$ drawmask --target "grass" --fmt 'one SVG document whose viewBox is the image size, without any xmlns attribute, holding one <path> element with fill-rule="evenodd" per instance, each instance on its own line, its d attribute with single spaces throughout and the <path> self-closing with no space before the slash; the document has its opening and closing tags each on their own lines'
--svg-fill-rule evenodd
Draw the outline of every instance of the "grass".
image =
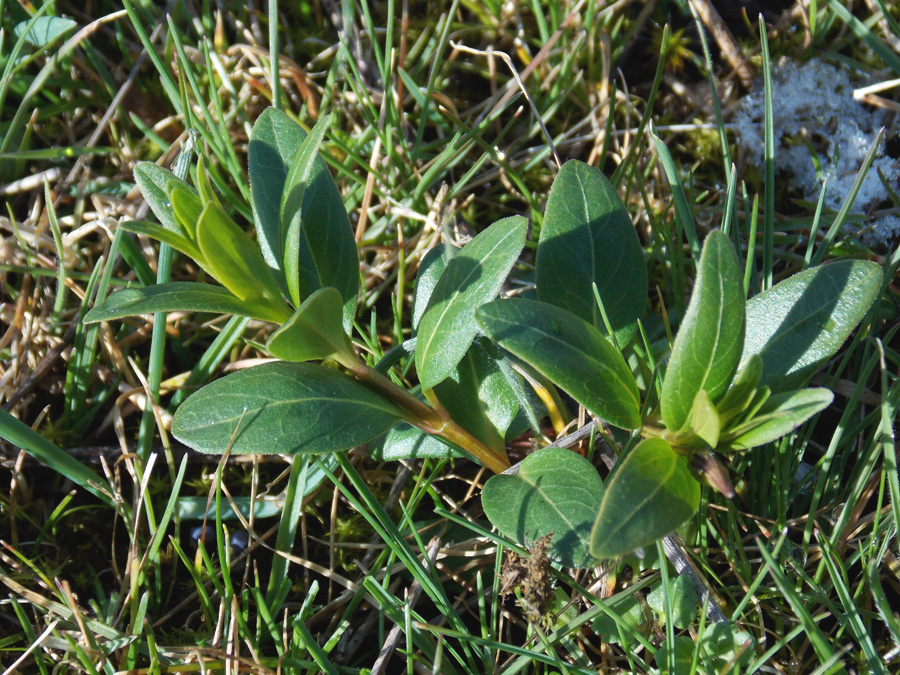
<svg viewBox="0 0 900 675">
<path fill-rule="evenodd" d="M 900 502 L 893 429 L 900 402 L 895 244 L 871 251 L 844 235 L 839 223 L 855 214 L 848 200 L 838 215 L 793 200 L 778 186 L 767 141 L 763 168 L 742 165 L 725 120 L 741 93 L 715 47 L 683 38 L 693 21 L 685 3 L 512 2 L 387 3 L 176 3 L 168 20 L 151 3 L 100 1 L 85 16 L 77 3 L 48 2 L 39 9 L 1 1 L 3 79 L 0 83 L 0 181 L 3 185 L 2 312 L 2 461 L 9 488 L 0 492 L 0 664 L 9 672 L 507 673 L 687 672 L 896 672 L 900 658 L 900 565 L 897 544 Z M 807 265 L 849 254 L 878 260 L 886 266 L 884 293 L 855 336 L 817 378 L 839 394 L 833 407 L 783 441 L 733 458 L 739 496 L 731 502 L 709 490 L 699 513 L 681 533 L 686 560 L 730 623 L 724 624 L 675 589 L 676 571 L 653 554 L 587 570 L 552 569 L 556 614 L 531 625 L 513 598 L 500 595 L 504 551 L 528 552 L 490 531 L 477 497 L 486 476 L 468 461 L 372 462 L 363 450 L 319 458 L 225 457 L 217 463 L 172 444 L 165 430 L 172 413 L 193 387 L 256 358 L 272 326 L 243 319 L 180 315 L 82 327 L 77 316 L 116 285 L 198 277 L 190 263 L 114 227 L 147 214 L 130 172 L 137 158 L 172 166 L 193 130 L 223 204 L 240 223 L 250 220 L 245 172 L 248 129 L 260 111 L 274 102 L 309 128 L 321 112 L 336 114 L 325 146 L 364 256 L 356 339 L 373 363 L 409 335 L 411 293 L 419 261 L 441 238 L 461 241 L 502 216 L 530 216 L 535 242 L 558 155 L 604 166 L 629 208 L 647 254 L 654 308 L 676 322 L 686 304 L 699 243 L 708 228 L 725 226 L 742 247 L 751 293 Z M 762 33 L 732 21 L 743 57 L 763 76 L 763 52 L 803 62 L 813 54 L 859 65 L 881 80 L 900 76 L 890 45 L 900 39 L 896 11 L 877 1 L 885 15 L 832 2 L 796 4 L 783 13 L 804 30 Z M 78 22 L 34 21 L 46 35 L 34 45 L 13 28 L 40 14 Z M 528 289 L 527 255 L 512 284 Z M 535 444 L 523 438 L 509 450 L 520 457 Z M 650 344 L 669 329 L 647 323 Z M 647 603 L 653 592 L 663 593 L 660 613 Z M 674 619 L 685 603 L 692 613 L 686 624 Z"/>
</svg>

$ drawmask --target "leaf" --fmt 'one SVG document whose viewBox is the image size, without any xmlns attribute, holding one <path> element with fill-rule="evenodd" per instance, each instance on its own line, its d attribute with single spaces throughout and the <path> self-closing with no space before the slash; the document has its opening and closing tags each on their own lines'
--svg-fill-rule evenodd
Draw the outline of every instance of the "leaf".
<svg viewBox="0 0 900 675">
<path fill-rule="evenodd" d="M 163 312 L 186 311 L 241 315 L 279 323 L 288 319 L 290 314 L 285 306 L 281 312 L 275 312 L 272 308 L 252 302 L 242 301 L 224 288 L 210 284 L 187 282 L 173 282 L 146 287 L 125 289 L 112 294 L 88 312 L 84 318 L 85 323 L 114 320 L 126 317 Z"/>
<path fill-rule="evenodd" d="M 176 223 L 181 233 L 192 242 L 196 242 L 197 234 L 197 225 L 200 219 L 204 204 L 198 194 L 175 181 L 170 181 L 167 185 L 167 192 Z"/>
<path fill-rule="evenodd" d="M 303 199 L 326 128 L 330 125 L 331 115 L 320 119 L 302 142 L 286 179 L 279 215 L 279 236 L 283 242 L 284 258 L 284 273 L 289 296 L 296 307 L 301 303 L 300 288 L 300 273 L 299 264 L 301 225 L 304 221 L 302 205 Z"/>
<path fill-rule="evenodd" d="M 304 301 L 289 320 L 271 335 L 266 345 L 267 352 L 282 360 L 296 362 L 324 359 L 340 353 L 353 355 L 353 348 L 347 335 L 343 330 L 341 299 L 337 289 L 327 288 L 315 292 Z"/>
<path fill-rule="evenodd" d="M 124 229 L 129 232 L 146 235 L 168 245 L 199 263 L 202 259 L 202 254 L 193 242 L 175 231 L 168 229 L 157 224 L 144 221 L 125 221 L 119 224 Z"/>
<path fill-rule="evenodd" d="M 633 376 L 622 356 L 598 330 L 567 310 L 545 303 L 522 299 L 492 301 L 480 308 L 477 315 L 482 328 L 491 339 L 530 365 L 567 392 L 593 414 L 620 428 L 633 429 L 641 425 L 639 392 Z"/>
<path fill-rule="evenodd" d="M 715 230 L 707 236 L 700 260 L 696 282 L 684 319 L 677 335 L 664 379 L 661 396 L 661 414 L 666 427 L 672 431 L 680 431 L 685 424 L 698 391 L 705 390 L 713 402 L 717 401 L 731 383 L 739 361 L 744 338 L 744 297 L 739 262 L 727 235 Z"/>
<path fill-rule="evenodd" d="M 359 285 L 359 262 L 355 238 L 339 191 L 324 160 L 319 156 L 315 161 L 303 195 L 299 261 L 301 272 L 299 281 L 300 297 L 304 298 L 319 288 L 336 287 L 342 296 L 345 331 L 350 332 L 355 311 Z M 249 152 L 249 165 L 251 196 L 258 241 L 263 257 L 281 285 L 283 281 L 284 242 L 280 237 L 281 200 L 289 173 L 306 133 L 300 126 L 280 111 L 270 107 L 259 116 L 251 133 Z"/>
<path fill-rule="evenodd" d="M 440 458 L 463 457 L 467 455 L 436 436 L 430 435 L 418 428 L 401 421 L 392 427 L 384 434 L 368 443 L 369 454 L 375 461 L 382 462 L 406 459 Z"/>
<path fill-rule="evenodd" d="M 591 554 L 602 559 L 618 557 L 653 542 L 670 533 L 696 512 L 700 502 L 700 485 L 691 475 L 686 457 L 675 452 L 666 440 L 658 438 L 645 439 L 620 459 L 606 483 L 602 501 L 591 534 Z"/>
<path fill-rule="evenodd" d="M 719 441 L 720 429 L 720 419 L 717 410 L 706 391 L 700 389 L 695 397 L 694 402 L 682 432 L 702 441 L 702 443 L 689 443 L 690 447 L 700 447 L 707 446 L 715 448 Z"/>
<path fill-rule="evenodd" d="M 691 672 L 694 654 L 694 642 L 689 636 L 680 635 L 674 637 L 674 641 L 665 640 L 654 655 L 654 662 L 659 669 L 660 675 L 681 675 Z M 674 669 L 670 671 L 668 666 L 669 660 L 668 654 L 670 650 L 674 650 Z M 701 675 L 705 673 L 704 669 L 695 671 Z"/>
<path fill-rule="evenodd" d="M 799 272 L 747 302 L 747 332 L 741 363 L 745 363 L 755 353 L 763 359 L 762 383 L 776 392 L 800 388 L 822 364 L 835 354 L 878 297 L 882 279 L 882 268 L 875 263 L 859 260 L 844 260 Z"/>
<path fill-rule="evenodd" d="M 519 408 L 517 398 L 497 364 L 476 340 L 450 376 L 435 386 L 434 393 L 452 418 L 497 454 L 505 452 L 505 434 Z"/>
<path fill-rule="evenodd" d="M 650 618 L 645 602 L 636 598 L 634 594 L 630 594 L 617 600 L 614 598 L 610 599 L 607 609 L 616 616 L 611 616 L 607 613 L 601 614 L 592 622 L 592 630 L 603 637 L 606 642 L 613 644 L 621 644 L 623 639 L 620 630 L 626 628 L 641 635 L 649 635 L 651 631 Z M 629 636 L 626 631 L 624 638 L 628 640 Z"/>
<path fill-rule="evenodd" d="M 52 16 L 42 16 L 30 21 L 21 22 L 14 27 L 13 34 L 18 40 L 24 36 L 25 41 L 36 47 L 43 47 L 79 25 L 74 21 L 70 19 Z"/>
<path fill-rule="evenodd" d="M 748 632 L 739 628 L 735 623 L 713 623 L 707 627 L 700 639 L 702 649 L 711 662 L 712 672 L 722 672 L 726 669 L 738 669 L 742 666 L 747 666 L 755 655 L 755 641 L 752 635 Z"/>
<path fill-rule="evenodd" d="M 589 461 L 570 450 L 559 448 L 545 448 L 529 456 L 519 464 L 516 472 L 495 475 L 486 482 L 482 495 L 482 503 L 485 513 L 493 525 L 505 535 L 524 545 L 553 532 L 549 556 L 568 567 L 586 567 L 596 562 L 589 552 L 589 538 L 591 527 L 599 507 L 603 486 L 598 473 Z"/>
<path fill-rule="evenodd" d="M 256 245 L 216 203 L 209 203 L 204 207 L 197 225 L 197 244 L 209 269 L 218 281 L 240 299 L 275 306 L 282 305 L 280 293 Z"/>
<path fill-rule="evenodd" d="M 697 615 L 697 608 L 698 596 L 689 575 L 678 575 L 668 583 L 668 592 L 672 597 L 672 603 L 673 613 L 671 619 L 672 624 L 677 628 L 683 630 L 692 624 Z M 668 623 L 666 614 L 665 587 L 661 582 L 647 597 L 647 603 L 657 614 L 659 626 L 664 626 Z"/>
<path fill-rule="evenodd" d="M 419 325 L 415 358 L 419 379 L 423 389 L 429 389 L 450 375 L 468 349 L 478 330 L 474 315 L 479 306 L 496 297 L 524 245 L 527 221 L 519 216 L 513 216 L 496 222 L 470 241 L 447 265 L 436 285 Z"/>
<path fill-rule="evenodd" d="M 179 179 L 170 171 L 150 162 L 143 161 L 136 164 L 133 172 L 135 180 L 144 198 L 159 221 L 164 227 L 172 231 L 181 233 L 181 228 L 176 222 L 173 209 L 168 196 L 168 186 L 172 181 L 187 190 L 193 192 L 193 188 L 183 181 Z"/>
<path fill-rule="evenodd" d="M 89 492 L 109 506 L 115 508 L 115 502 L 108 489 L 103 487 L 107 484 L 95 471 L 80 462 L 67 452 L 49 441 L 5 410 L 0 409 L 0 437 L 28 454 Z"/>
<path fill-rule="evenodd" d="M 436 284 L 446 267 L 445 244 L 438 244 L 426 253 L 421 260 L 416 277 L 412 311 L 412 328 L 416 331 L 429 301 Z"/>
<path fill-rule="evenodd" d="M 762 373 L 762 359 L 757 355 L 753 355 L 739 370 L 731 386 L 717 406 L 723 428 L 727 427 L 730 421 L 743 413 L 753 401 Z"/>
<path fill-rule="evenodd" d="M 290 454 L 334 452 L 347 449 L 373 438 L 404 417 L 402 411 L 391 403 L 353 379 L 337 371 L 316 364 L 277 362 L 251 368 L 216 380 L 188 398 L 176 411 L 171 432 L 181 441 L 200 452 L 222 454 L 234 434 L 232 452 L 238 454 Z"/>
<path fill-rule="evenodd" d="M 720 447 L 732 450 L 744 450 L 774 441 L 797 428 L 807 420 L 830 405 L 833 400 L 833 393 L 827 389 L 821 388 L 807 389 L 781 393 L 770 396 L 759 410 L 756 415 L 736 428 L 728 430 L 723 436 Z"/>
<path fill-rule="evenodd" d="M 632 222 L 614 189 L 601 171 L 577 160 L 571 160 L 564 165 L 555 179 L 548 198 L 536 258 L 536 279 L 538 299 L 566 309 L 580 317 L 605 334 L 606 329 L 591 286 L 595 284 L 619 346 L 629 343 L 636 330 L 636 321 L 645 311 L 648 286 L 646 266 L 639 240 Z"/>
</svg>

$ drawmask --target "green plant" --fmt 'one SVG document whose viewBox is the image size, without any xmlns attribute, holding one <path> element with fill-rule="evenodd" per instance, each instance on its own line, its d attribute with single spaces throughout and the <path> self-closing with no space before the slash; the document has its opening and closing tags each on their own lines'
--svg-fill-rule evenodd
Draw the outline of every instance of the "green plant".
<svg viewBox="0 0 900 675">
<path fill-rule="evenodd" d="M 654 349 L 639 321 L 646 309 L 647 275 L 640 242 L 619 197 L 601 172 L 575 160 L 563 166 L 551 189 L 536 254 L 536 299 L 496 299 L 525 244 L 527 221 L 515 215 L 492 224 L 460 250 L 444 246 L 423 262 L 414 302 L 414 340 L 397 347 L 375 365 L 364 361 L 350 339 L 358 289 L 358 260 L 352 230 L 335 184 L 318 152 L 329 118 L 323 118 L 308 134 L 281 112 L 270 108 L 258 118 L 250 138 L 250 192 L 258 245 L 227 215 L 199 161 L 195 189 L 160 167 L 139 163 L 134 175 L 161 224 L 129 222 L 125 229 L 152 236 L 190 257 L 221 285 L 179 282 L 122 290 L 101 302 L 84 318 L 87 323 L 174 310 L 229 313 L 281 324 L 265 345 L 280 360 L 229 375 L 202 388 L 179 407 L 171 429 L 177 438 L 200 451 L 214 453 L 322 453 L 343 451 L 405 424 L 377 441 L 380 454 L 392 458 L 465 452 L 495 473 L 482 492 L 485 512 L 501 532 L 522 542 L 554 532 L 551 556 L 569 566 L 583 566 L 639 548 L 674 530 L 698 510 L 701 478 L 728 494 L 732 494 L 722 456 L 773 441 L 794 429 L 832 402 L 830 390 L 800 388 L 856 328 L 880 291 L 882 272 L 874 263 L 847 259 L 800 272 L 745 303 L 740 262 L 726 234 L 709 233 L 699 256 L 696 283 L 663 377 L 655 366 Z M 558 386 L 602 421 L 627 432 L 624 452 L 605 485 L 590 461 L 553 447 L 536 452 L 511 471 L 504 444 L 538 416 L 523 380 L 538 382 L 542 391 Z M 390 377 L 389 369 L 413 352 L 420 390 L 408 389 Z"/>
</svg>

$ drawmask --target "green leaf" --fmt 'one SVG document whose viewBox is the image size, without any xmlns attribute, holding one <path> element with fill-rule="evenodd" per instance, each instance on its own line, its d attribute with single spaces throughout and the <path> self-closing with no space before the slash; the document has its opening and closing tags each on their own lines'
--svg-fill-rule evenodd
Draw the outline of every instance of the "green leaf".
<svg viewBox="0 0 900 675">
<path fill-rule="evenodd" d="M 589 551 L 589 534 L 600 503 L 603 487 L 598 473 L 589 461 L 570 450 L 559 448 L 545 448 L 529 456 L 518 465 L 518 472 L 495 475 L 486 482 L 482 495 L 482 504 L 486 515 L 500 532 L 524 545 L 550 533 L 554 533 L 549 553 L 550 557 L 568 567 L 584 567 L 596 563 Z"/>
<path fill-rule="evenodd" d="M 672 431 L 680 431 L 685 424 L 698 391 L 705 390 L 714 403 L 730 386 L 739 362 L 744 339 L 744 300 L 739 262 L 727 235 L 716 230 L 707 236 L 699 263 L 697 279 L 684 319 L 677 335 L 664 379 L 661 396 L 661 414 L 666 427 Z"/>
<path fill-rule="evenodd" d="M 353 357 L 353 347 L 342 326 L 342 308 L 340 295 L 336 289 L 326 288 L 315 292 L 304 301 L 289 320 L 271 335 L 266 345 L 267 352 L 280 359 L 295 362 L 324 359 L 336 354 L 348 354 Z"/>
<path fill-rule="evenodd" d="M 769 397 L 755 415 L 736 428 L 730 429 L 723 435 L 720 448 L 735 450 L 744 450 L 774 441 L 795 429 L 811 417 L 830 405 L 833 400 L 833 392 L 820 387 L 776 394 Z"/>
<path fill-rule="evenodd" d="M 775 391 L 791 390 L 802 386 L 823 363 L 835 354 L 877 298 L 882 279 L 882 268 L 875 263 L 859 260 L 844 260 L 799 272 L 747 302 L 747 333 L 741 362 L 745 363 L 755 353 L 763 359 L 762 383 Z"/>
<path fill-rule="evenodd" d="M 303 195 L 298 259 L 300 268 L 299 294 L 302 299 L 320 288 L 333 287 L 339 289 L 343 302 L 344 327 L 349 332 L 354 318 L 359 285 L 359 262 L 355 239 L 339 190 L 321 155 L 315 161 Z M 251 196 L 258 241 L 263 257 L 280 284 L 284 283 L 283 263 L 285 255 L 280 223 L 282 199 L 288 177 L 306 132 L 285 114 L 270 107 L 259 116 L 251 133 L 249 152 L 249 165 Z"/>
<path fill-rule="evenodd" d="M 608 481 L 591 535 L 591 554 L 598 558 L 615 558 L 647 545 L 670 533 L 696 512 L 700 502 L 700 485 L 691 475 L 687 458 L 673 450 L 667 441 L 657 438 L 645 439 L 620 459 Z"/>
<path fill-rule="evenodd" d="M 173 209 L 168 196 L 168 187 L 171 182 L 176 183 L 187 190 L 193 192 L 193 188 L 183 181 L 179 179 L 170 171 L 150 162 L 143 161 L 136 164 L 133 172 L 135 180 L 144 198 L 159 221 L 164 227 L 174 232 L 181 232 L 181 228 L 176 222 Z"/>
<path fill-rule="evenodd" d="M 453 419 L 498 454 L 505 452 L 505 433 L 519 409 L 518 399 L 497 364 L 479 343 L 475 341 L 450 376 L 435 386 L 434 393 Z"/>
<path fill-rule="evenodd" d="M 592 623 L 592 629 L 606 641 L 612 644 L 622 644 L 622 637 L 620 630 L 627 628 L 631 631 L 643 635 L 649 635 L 651 631 L 651 618 L 644 602 L 636 598 L 632 593 L 623 598 L 610 600 L 607 609 L 616 615 L 600 614 Z M 624 639 L 629 637 L 627 632 Z"/>
<path fill-rule="evenodd" d="M 429 389 L 450 375 L 468 349 L 478 330 L 474 315 L 479 306 L 496 297 L 524 245 L 527 221 L 519 216 L 513 216 L 496 222 L 470 241 L 447 265 L 436 285 L 419 325 L 415 356 L 417 369 L 422 389 Z"/>
<path fill-rule="evenodd" d="M 199 264 L 202 260 L 202 254 L 195 244 L 190 240 L 177 232 L 147 221 L 124 221 L 119 225 L 128 232 L 145 235 L 168 245 L 187 256 Z"/>
<path fill-rule="evenodd" d="M 226 289 L 216 285 L 188 282 L 173 282 L 148 287 L 124 289 L 110 295 L 100 304 L 91 309 L 84 318 L 85 323 L 114 320 L 126 317 L 161 312 L 186 311 L 232 314 L 280 323 L 288 319 L 291 315 L 286 306 L 278 312 L 267 306 L 252 302 L 242 301 Z"/>
<path fill-rule="evenodd" d="M 564 309 L 545 303 L 522 299 L 492 301 L 480 308 L 477 315 L 482 328 L 491 339 L 530 365 L 567 392 L 593 414 L 620 428 L 633 429 L 641 425 L 639 392 L 633 376 L 622 356 L 599 331 L 585 321 Z"/>
<path fill-rule="evenodd" d="M 286 179 L 281 203 L 279 219 L 279 236 L 283 242 L 284 258 L 284 273 L 289 296 L 296 307 L 301 303 L 300 288 L 300 271 L 299 264 L 301 227 L 304 222 L 302 205 L 303 199 L 326 128 L 330 125 L 330 115 L 320 119 L 302 142 Z"/>
<path fill-rule="evenodd" d="M 13 27 L 13 34 L 18 40 L 24 36 L 26 42 L 37 47 L 43 47 L 57 38 L 78 26 L 76 22 L 70 19 L 52 16 L 41 16 L 30 22 L 22 22 Z"/>
<path fill-rule="evenodd" d="M 761 379 L 763 366 L 761 358 L 757 355 L 753 355 L 739 370 L 731 386 L 717 406 L 722 426 L 726 428 L 730 421 L 743 413 L 749 406 L 753 400 L 756 393 L 756 389 Z"/>
<path fill-rule="evenodd" d="M 204 207 L 197 225 L 197 244 L 214 277 L 240 299 L 276 307 L 283 304 L 280 298 L 280 293 L 257 247 L 245 232 L 215 203 L 209 203 Z"/>
<path fill-rule="evenodd" d="M 741 666 L 747 666 L 755 655 L 755 640 L 750 633 L 729 622 L 730 623 L 714 623 L 706 628 L 701 638 L 701 647 L 711 662 L 710 664 L 714 672 L 723 672 L 727 669 L 740 671 Z"/>
<path fill-rule="evenodd" d="M 238 454 L 289 454 L 334 452 L 347 449 L 373 438 L 403 417 L 403 412 L 391 403 L 353 379 L 337 371 L 316 364 L 277 362 L 251 368 L 214 381 L 187 399 L 176 412 L 171 432 L 181 441 L 200 452 L 222 454 L 234 434 L 232 452 Z"/>
<path fill-rule="evenodd" d="M 450 444 L 445 442 L 439 437 L 430 435 L 418 428 L 401 421 L 392 427 L 384 434 L 368 443 L 369 454 L 375 461 L 382 462 L 406 459 L 440 458 L 463 457 L 467 455 Z"/>
<path fill-rule="evenodd" d="M 667 640 L 661 644 L 654 656 L 654 662 L 659 669 L 660 675 L 683 675 L 691 672 L 694 653 L 694 642 L 689 636 L 679 635 L 671 642 Z M 674 670 L 669 671 L 669 650 L 674 650 Z M 702 675 L 705 671 L 701 669 L 697 671 L 698 675 Z"/>
<path fill-rule="evenodd" d="M 688 575 L 677 575 L 674 580 L 670 580 L 668 592 L 672 597 L 673 614 L 671 618 L 672 624 L 677 628 L 683 630 L 692 624 L 697 615 L 697 607 L 698 597 L 692 581 Z M 648 605 L 656 612 L 659 625 L 664 626 L 668 623 L 666 614 L 665 591 L 665 586 L 661 582 L 655 589 L 648 594 L 647 599 Z"/>
<path fill-rule="evenodd" d="M 412 311 L 412 328 L 416 331 L 438 280 L 443 273 L 446 267 L 445 244 L 438 244 L 426 253 L 420 263 L 416 277 Z"/>
<path fill-rule="evenodd" d="M 167 191 L 176 222 L 180 232 L 194 243 L 197 237 L 197 226 L 202 213 L 204 204 L 196 192 L 175 181 L 170 181 L 167 185 Z"/>
<path fill-rule="evenodd" d="M 89 467 L 76 460 L 72 455 L 55 445 L 5 410 L 0 409 L 0 437 L 17 447 L 63 476 L 71 480 L 77 485 L 91 493 L 110 507 L 116 508 L 114 500 L 108 489 L 103 488 L 107 483 Z"/>
<path fill-rule="evenodd" d="M 645 311 L 648 286 L 646 266 L 639 239 L 629 216 L 614 189 L 601 171 L 577 160 L 571 160 L 564 165 L 555 179 L 548 198 L 536 259 L 536 282 L 538 299 L 561 307 L 577 315 L 605 334 L 606 329 L 591 286 L 595 284 L 619 346 L 627 344 L 636 331 L 636 321 Z"/>
<path fill-rule="evenodd" d="M 715 448 L 719 441 L 720 429 L 720 418 L 715 406 L 705 390 L 700 390 L 695 397 L 694 402 L 682 432 L 699 440 L 701 443 L 689 443 L 689 447 L 700 447 L 707 446 Z"/>
</svg>

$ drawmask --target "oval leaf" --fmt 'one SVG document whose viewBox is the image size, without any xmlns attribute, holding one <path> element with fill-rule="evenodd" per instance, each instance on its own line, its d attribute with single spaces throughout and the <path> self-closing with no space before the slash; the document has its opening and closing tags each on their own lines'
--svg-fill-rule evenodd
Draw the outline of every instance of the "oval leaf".
<svg viewBox="0 0 900 675">
<path fill-rule="evenodd" d="M 199 263 L 202 259 L 202 255 L 194 243 L 183 235 L 154 223 L 143 221 L 126 221 L 119 224 L 126 231 L 151 237 L 168 245 Z"/>
<path fill-rule="evenodd" d="M 647 545 L 670 533 L 696 512 L 700 502 L 700 485 L 691 475 L 687 458 L 673 451 L 667 441 L 657 438 L 643 440 L 619 461 L 608 481 L 591 535 L 591 554 L 598 558 L 615 558 Z"/>
<path fill-rule="evenodd" d="M 633 429 L 641 425 L 639 392 L 634 377 L 621 355 L 599 331 L 585 321 L 564 309 L 545 303 L 523 299 L 493 301 L 480 308 L 477 317 L 485 333 L 501 346 L 530 365 L 567 392 L 593 414 L 620 428 Z"/>
<path fill-rule="evenodd" d="M 222 378 L 204 387 L 185 401 L 176 412 L 172 426 L 172 435 L 199 452 L 222 454 L 234 435 L 232 452 L 239 454 L 289 454 L 333 452 L 347 449 L 371 439 L 402 418 L 402 410 L 351 378 L 335 370 L 314 364 L 277 362 L 251 368 Z"/>
<path fill-rule="evenodd" d="M 303 193 L 298 256 L 300 277 L 298 281 L 299 297 L 304 298 L 320 288 L 331 287 L 337 288 L 342 298 L 345 330 L 350 331 L 355 311 L 359 286 L 359 263 L 355 237 L 338 188 L 324 160 L 319 156 L 315 160 Z M 299 148 L 307 133 L 285 114 L 271 107 L 260 115 L 251 132 L 249 159 L 251 198 L 260 249 L 266 262 L 273 271 L 280 286 L 284 281 L 285 240 L 280 235 L 288 229 L 281 225 L 281 202 L 290 171 L 298 157 Z"/>
<path fill-rule="evenodd" d="M 420 262 L 416 278 L 411 320 L 413 330 L 416 331 L 438 280 L 446 268 L 445 244 L 438 244 L 426 253 Z"/>
<path fill-rule="evenodd" d="M 343 329 L 341 299 L 337 289 L 327 288 L 313 293 L 304 301 L 291 318 L 272 334 L 265 346 L 271 355 L 283 360 L 297 362 L 323 359 L 341 353 L 353 355 L 352 345 Z"/>
<path fill-rule="evenodd" d="M 215 285 L 189 282 L 173 282 L 146 287 L 125 289 L 111 294 L 104 302 L 90 310 L 84 318 L 85 323 L 114 320 L 126 317 L 160 312 L 189 311 L 240 315 L 279 323 L 289 318 L 286 306 L 282 312 L 275 312 L 272 308 L 257 303 L 242 301 L 226 289 Z"/>
<path fill-rule="evenodd" d="M 468 349 L 479 329 L 474 315 L 479 306 L 496 297 L 524 245 L 527 221 L 519 216 L 513 216 L 496 222 L 470 241 L 447 265 L 435 287 L 419 325 L 415 360 L 422 389 L 429 389 L 450 375 Z"/>
<path fill-rule="evenodd" d="M 775 440 L 792 431 L 814 415 L 829 406 L 833 400 L 833 394 L 830 390 L 822 388 L 813 388 L 783 393 L 770 396 L 754 417 L 724 436 L 720 449 L 737 450 L 746 450 Z"/>
<path fill-rule="evenodd" d="M 744 364 L 753 354 L 759 354 L 764 362 L 761 384 L 769 386 L 774 392 L 799 388 L 828 359 L 835 354 L 877 298 L 882 279 L 882 268 L 875 263 L 859 260 L 844 260 L 803 271 L 794 275 L 747 301 L 747 333 L 742 358 Z"/>
<path fill-rule="evenodd" d="M 381 462 L 408 459 L 441 458 L 464 457 L 465 454 L 439 437 L 431 435 L 414 426 L 401 422 L 392 427 L 384 434 L 368 443 L 369 454 L 376 461 Z"/>
<path fill-rule="evenodd" d="M 434 393 L 453 419 L 498 454 L 505 453 L 505 433 L 519 409 L 518 400 L 498 365 L 476 340 L 472 345 L 450 376 L 435 386 Z"/>
<path fill-rule="evenodd" d="M 195 192 L 193 188 L 170 171 L 151 162 L 143 161 L 136 164 L 133 172 L 135 180 L 144 198 L 159 221 L 164 227 L 175 232 L 181 233 L 181 229 L 176 221 L 173 209 L 168 196 L 168 187 L 171 182 L 191 192 Z"/>
<path fill-rule="evenodd" d="M 500 532 L 525 546 L 545 535 L 553 533 L 549 555 L 567 567 L 582 567 L 592 565 L 595 561 L 588 550 L 591 527 L 599 508 L 603 487 L 599 474 L 589 461 L 570 450 L 559 448 L 546 448 L 529 456 L 518 465 L 516 472 L 495 475 L 486 482 L 482 495 L 482 504 L 486 515 Z"/>
<path fill-rule="evenodd" d="M 607 330 L 591 287 L 596 285 L 606 313 L 619 345 L 626 345 L 635 332 L 637 320 L 645 310 L 648 284 L 646 266 L 636 231 L 620 199 L 602 171 L 577 160 L 570 160 L 562 167 L 553 184 L 547 202 L 536 259 L 536 282 L 538 299 L 561 307 L 577 315 L 605 334 Z"/>
<path fill-rule="evenodd" d="M 666 427 L 672 431 L 679 431 L 686 423 L 696 396 L 702 388 L 714 403 L 729 387 L 738 365 L 744 340 L 744 300 L 740 266 L 735 252 L 727 236 L 718 230 L 707 235 L 700 260 L 696 282 L 685 316 L 676 338 L 663 383 L 661 398 L 661 414 Z"/>
<path fill-rule="evenodd" d="M 196 228 L 197 244 L 207 265 L 217 280 L 235 295 L 243 300 L 254 301 L 275 306 L 281 305 L 280 293 L 257 247 L 245 232 L 215 203 L 207 203 L 202 212 Z"/>
</svg>

